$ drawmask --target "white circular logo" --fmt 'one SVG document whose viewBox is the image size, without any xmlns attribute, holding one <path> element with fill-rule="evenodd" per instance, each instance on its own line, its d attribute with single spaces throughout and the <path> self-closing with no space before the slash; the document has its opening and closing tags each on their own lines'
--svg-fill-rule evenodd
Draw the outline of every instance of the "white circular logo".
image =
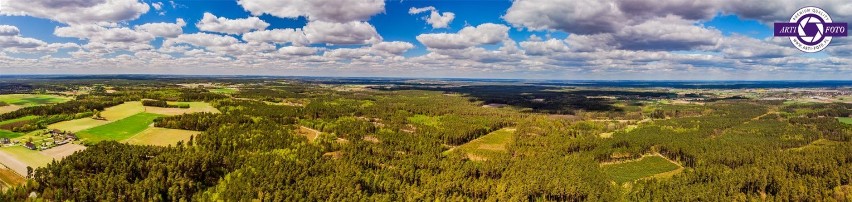
<svg viewBox="0 0 852 202">
<path fill-rule="evenodd" d="M 798 10 L 790 19 L 790 23 L 797 23 L 797 36 L 791 36 L 790 39 L 796 48 L 802 51 L 810 53 L 821 51 L 829 45 L 833 37 L 825 35 L 825 23 L 832 23 L 830 16 L 822 9 L 815 7 L 805 7 Z"/>
</svg>

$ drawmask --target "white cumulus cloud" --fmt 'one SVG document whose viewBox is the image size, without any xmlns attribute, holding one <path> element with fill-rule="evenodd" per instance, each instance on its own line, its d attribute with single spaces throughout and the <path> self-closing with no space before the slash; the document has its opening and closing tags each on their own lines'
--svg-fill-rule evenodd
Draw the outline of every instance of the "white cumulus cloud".
<svg viewBox="0 0 852 202">
<path fill-rule="evenodd" d="M 375 44 L 371 46 L 372 49 L 377 51 L 384 52 L 396 55 L 399 55 L 415 47 L 412 43 L 398 41 L 394 41 L 392 42 L 383 42 Z"/>
<path fill-rule="evenodd" d="M 140 25 L 135 26 L 136 30 L 148 33 L 157 36 L 170 38 L 171 37 L 175 37 L 183 33 L 182 27 L 186 25 L 185 21 L 181 18 L 177 18 L 175 23 L 148 23 Z"/>
<path fill-rule="evenodd" d="M 551 38 L 545 41 L 543 41 L 533 34 L 528 41 L 520 42 L 520 46 L 525 50 L 526 54 L 533 55 L 548 55 L 554 53 L 561 52 L 565 52 L 569 50 L 566 44 L 561 40 Z"/>
<path fill-rule="evenodd" d="M 9 25 L 0 25 L 0 36 L 14 36 L 19 35 L 20 31 L 17 27 Z"/>
<path fill-rule="evenodd" d="M 381 42 L 382 38 L 373 26 L 367 22 L 353 21 L 345 23 L 328 22 L 322 21 L 310 21 L 304 28 L 304 32 L 308 40 L 312 43 L 343 44 L 371 44 Z"/>
<path fill-rule="evenodd" d="M 34 1 L 30 0 L 4 0 L 2 9 L 0 9 L 0 14 L 7 15 L 26 15 L 41 18 L 49 19 L 68 24 L 103 23 L 119 22 L 136 19 L 143 14 L 149 11 L 150 7 L 146 3 L 135 0 L 64 0 L 44 1 L 38 0 Z"/>
<path fill-rule="evenodd" d="M 457 33 L 447 33 L 423 34 L 416 36 L 417 40 L 424 44 L 429 48 L 440 49 L 462 49 L 484 44 L 495 44 L 504 40 L 508 39 L 508 33 L 509 27 L 503 25 L 490 23 L 486 23 L 475 27 L 469 26 L 464 28 Z"/>
<path fill-rule="evenodd" d="M 154 9 L 158 11 L 161 10 L 162 10 L 163 6 L 163 3 L 161 2 L 153 2 L 155 3 L 151 3 L 151 5 Z"/>
<path fill-rule="evenodd" d="M 239 0 L 238 4 L 253 15 L 269 14 L 275 16 L 285 18 L 296 18 L 302 16 L 312 20 L 317 20 L 343 23 L 353 21 L 360 21 L 369 19 L 373 15 L 384 12 L 384 0 L 288 0 L 284 1 L 280 0 Z"/>
<path fill-rule="evenodd" d="M 318 50 L 318 48 L 312 47 L 289 46 L 285 46 L 287 47 L 282 47 L 278 49 L 278 52 L 285 55 L 298 56 L 303 56 L 316 55 Z"/>
<path fill-rule="evenodd" d="M 263 30 L 270 25 L 257 17 L 253 17 L 238 19 L 229 19 L 222 17 L 218 17 L 208 12 L 203 13 L 203 18 L 195 25 L 201 30 L 206 31 L 223 33 L 230 34 L 241 34 L 249 32 L 255 30 Z"/>
<path fill-rule="evenodd" d="M 89 24 L 84 25 L 74 25 L 66 27 L 57 27 L 54 31 L 54 35 L 62 37 L 72 37 L 82 39 L 87 39 L 91 41 L 102 42 L 127 43 L 146 43 L 154 39 L 154 35 L 149 33 L 135 30 L 124 27 L 104 27 L 99 25 Z"/>
<path fill-rule="evenodd" d="M 290 44 L 301 46 L 306 45 L 310 43 L 307 39 L 304 32 L 300 29 L 274 29 L 270 30 L 262 30 L 246 33 L 242 37 L 243 40 L 249 42 L 272 43 L 283 44 L 292 43 Z"/>
<path fill-rule="evenodd" d="M 415 15 L 423 12 L 430 11 L 430 15 L 427 17 L 425 17 L 426 22 L 434 28 L 444 28 L 448 27 L 455 17 L 455 14 L 451 12 L 446 12 L 440 13 L 435 7 L 429 6 L 430 7 L 417 8 L 413 7 L 409 9 L 409 14 Z"/>
</svg>

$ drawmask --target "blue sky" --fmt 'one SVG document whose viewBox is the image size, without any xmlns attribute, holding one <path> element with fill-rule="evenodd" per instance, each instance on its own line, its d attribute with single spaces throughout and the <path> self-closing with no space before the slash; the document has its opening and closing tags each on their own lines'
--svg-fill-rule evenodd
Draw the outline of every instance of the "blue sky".
<svg viewBox="0 0 852 202">
<path fill-rule="evenodd" d="M 733 4 L 728 1 L 692 1 L 672 0 L 638 1 L 603 0 L 587 1 L 559 0 L 440 0 L 392 1 L 370 0 L 287 0 L 194 1 L 82 0 L 76 3 L 0 0 L 0 74 L 102 74 L 139 73 L 352 76 L 459 77 L 572 79 L 849 79 L 852 47 L 845 37 L 835 37 L 829 48 L 817 54 L 806 54 L 796 50 L 787 38 L 773 38 L 771 22 L 786 21 L 799 7 L 818 6 L 825 8 L 835 21 L 848 21 L 852 15 L 849 2 L 829 1 L 790 1 L 768 5 L 761 1 L 746 1 Z"/>
</svg>

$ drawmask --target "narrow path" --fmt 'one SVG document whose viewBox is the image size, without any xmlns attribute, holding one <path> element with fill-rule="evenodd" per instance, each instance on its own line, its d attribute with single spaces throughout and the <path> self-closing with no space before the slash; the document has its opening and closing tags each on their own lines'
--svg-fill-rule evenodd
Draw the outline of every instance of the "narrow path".
<svg viewBox="0 0 852 202">
<path fill-rule="evenodd" d="M 309 140 L 309 141 L 313 142 L 314 140 L 318 138 L 318 137 L 321 133 L 320 131 L 310 128 L 303 126 L 299 126 L 301 130 L 306 130 L 311 134 L 304 134 Z"/>
<path fill-rule="evenodd" d="M 752 121 L 755 120 L 759 120 L 761 118 L 771 114 L 777 114 L 777 112 L 773 111 L 769 110 L 771 111 L 769 111 L 766 113 L 759 116 L 755 117 L 751 119 Z M 744 123 L 746 123 L 750 122 L 748 121 L 746 122 Z"/>
</svg>

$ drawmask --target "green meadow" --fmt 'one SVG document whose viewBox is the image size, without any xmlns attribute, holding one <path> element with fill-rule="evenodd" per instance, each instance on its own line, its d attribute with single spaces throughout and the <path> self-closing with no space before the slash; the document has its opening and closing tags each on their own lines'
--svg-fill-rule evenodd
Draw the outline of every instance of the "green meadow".
<svg viewBox="0 0 852 202">
<path fill-rule="evenodd" d="M 22 136 L 23 134 L 10 131 L 4 130 L 0 130 L 0 138 L 14 138 Z"/>
<path fill-rule="evenodd" d="M 848 124 L 852 124 L 852 118 L 848 117 L 837 117 L 838 121 L 840 121 L 842 123 Z"/>
<path fill-rule="evenodd" d="M 77 134 L 81 139 L 91 143 L 109 140 L 123 140 L 132 137 L 132 136 L 145 130 L 152 124 L 154 119 L 162 116 L 162 115 L 147 113 L 139 113 L 129 117 L 113 122 L 78 132 Z"/>
</svg>

